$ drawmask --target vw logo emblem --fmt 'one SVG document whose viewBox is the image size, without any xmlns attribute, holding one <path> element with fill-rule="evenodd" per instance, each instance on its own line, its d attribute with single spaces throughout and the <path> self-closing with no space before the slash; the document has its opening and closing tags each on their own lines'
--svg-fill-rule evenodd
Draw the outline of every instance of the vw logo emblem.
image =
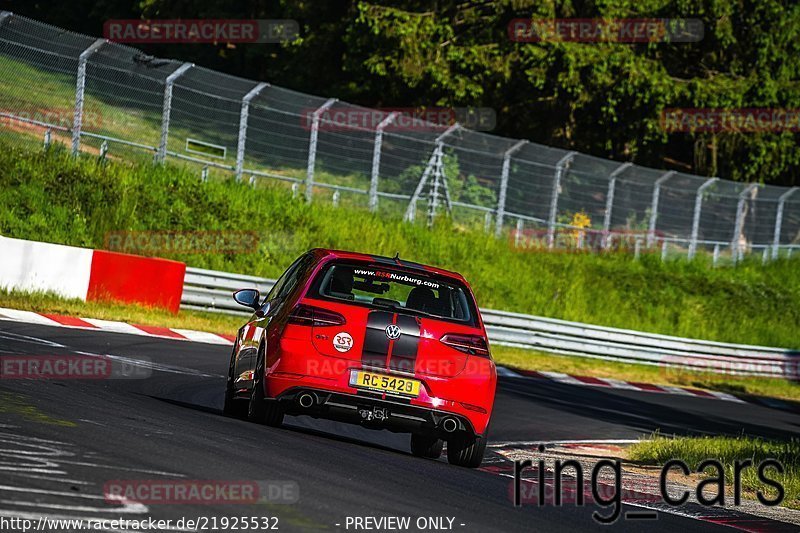
<svg viewBox="0 0 800 533">
<path fill-rule="evenodd" d="M 394 324 L 391 324 L 386 327 L 385 331 L 386 335 L 390 340 L 394 340 L 400 337 L 401 333 L 400 327 Z"/>
</svg>

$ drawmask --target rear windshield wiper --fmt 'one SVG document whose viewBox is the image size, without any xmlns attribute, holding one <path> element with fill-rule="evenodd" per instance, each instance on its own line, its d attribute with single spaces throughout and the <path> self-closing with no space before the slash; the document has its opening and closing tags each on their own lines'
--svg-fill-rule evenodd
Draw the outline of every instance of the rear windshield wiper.
<svg viewBox="0 0 800 533">
<path fill-rule="evenodd" d="M 411 308 L 404 307 L 397 302 L 381 301 L 377 302 L 373 301 L 373 305 L 379 306 L 395 310 L 399 312 L 405 312 L 411 314 L 416 314 L 436 319 L 445 318 L 443 317 L 419 310 Z"/>
</svg>

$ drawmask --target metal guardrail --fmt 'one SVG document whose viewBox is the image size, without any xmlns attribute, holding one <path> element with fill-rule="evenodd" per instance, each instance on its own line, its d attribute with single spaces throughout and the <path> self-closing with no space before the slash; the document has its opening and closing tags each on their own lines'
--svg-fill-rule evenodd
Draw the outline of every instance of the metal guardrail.
<svg viewBox="0 0 800 533">
<path fill-rule="evenodd" d="M 770 376 L 800 380 L 800 350 L 716 342 L 586 324 L 482 308 L 481 312 L 491 343 L 566 355 L 573 355 L 608 360 L 682 368 L 728 374 Z M 187 268 L 181 304 L 181 308 L 246 315 L 250 314 L 232 300 L 231 293 L 239 288 L 257 288 L 263 293 L 269 292 L 276 280 L 194 268 Z"/>
</svg>

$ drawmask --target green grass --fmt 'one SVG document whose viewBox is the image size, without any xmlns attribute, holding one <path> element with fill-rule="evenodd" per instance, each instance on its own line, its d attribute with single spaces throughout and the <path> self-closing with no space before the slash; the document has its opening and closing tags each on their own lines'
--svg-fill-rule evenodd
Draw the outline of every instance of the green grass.
<svg viewBox="0 0 800 533">
<path fill-rule="evenodd" d="M 695 472 L 699 463 L 706 459 L 715 459 L 725 466 L 726 485 L 730 487 L 733 482 L 733 462 L 751 459 L 755 465 L 768 458 L 776 459 L 784 466 L 784 473 L 780 474 L 771 469 L 767 471 L 768 477 L 781 483 L 785 490 L 785 498 L 782 505 L 800 510 L 800 440 L 793 440 L 786 442 L 778 442 L 746 437 L 688 437 L 670 438 L 656 436 L 633 445 L 628 451 L 629 459 L 645 464 L 662 465 L 670 459 L 678 459 L 684 461 Z M 763 484 L 758 478 L 756 468 L 747 468 L 742 473 L 742 488 L 754 497 L 755 491 L 761 490 L 768 498 L 773 499 L 776 493 L 774 489 Z M 708 473 L 716 477 L 713 467 Z"/>
<path fill-rule="evenodd" d="M 491 351 L 497 364 L 526 370 L 563 372 L 571 374 L 666 385 L 685 386 L 732 393 L 772 397 L 800 401 L 800 383 L 777 379 L 734 376 L 683 371 L 647 365 L 620 363 L 586 358 L 550 354 L 495 345 Z M 198 330 L 233 335 L 245 321 L 245 317 L 218 313 L 207 313 L 184 310 L 175 315 L 163 310 L 108 301 L 102 302 L 85 302 L 75 299 L 67 299 L 51 294 L 0 290 L 0 307 L 91 318 L 122 321 L 148 325 Z"/>
<path fill-rule="evenodd" d="M 0 307 L 38 312 L 81 317 L 123 321 L 128 323 L 204 331 L 221 334 L 235 335 L 239 327 L 245 322 L 246 318 L 218 313 L 183 310 L 176 315 L 162 309 L 111 301 L 84 302 L 78 299 L 68 299 L 49 293 L 33 293 L 0 289 Z"/>
<path fill-rule="evenodd" d="M 311 247 L 333 247 L 402 257 L 459 271 L 472 283 L 481 306 L 591 323 L 706 339 L 799 348 L 800 340 L 800 263 L 796 259 L 775 261 L 762 266 L 759 261 L 747 261 L 739 266 L 713 269 L 703 260 L 663 262 L 647 254 L 637 261 L 628 254 L 575 254 L 517 251 L 506 240 L 441 218 L 431 231 L 419 223 L 411 225 L 385 213 L 372 214 L 364 210 L 335 208 L 326 202 L 306 203 L 280 183 L 255 189 L 229 180 L 202 182 L 198 175 L 182 167 L 102 163 L 90 155 L 76 159 L 59 149 L 29 151 L 0 143 L 0 235 L 102 249 L 106 232 L 122 230 L 228 230 L 256 232 L 260 238 L 257 246 L 241 253 L 162 254 L 194 266 L 275 278 L 297 256 Z"/>
<path fill-rule="evenodd" d="M 691 371 L 681 369 L 651 365 L 616 362 L 583 357 L 549 354 L 501 346 L 492 346 L 492 353 L 497 363 L 509 367 L 526 370 L 560 372 L 575 375 L 617 379 L 628 381 L 711 390 L 740 395 L 764 396 L 789 400 L 800 401 L 800 383 L 777 378 L 754 377 Z"/>
</svg>

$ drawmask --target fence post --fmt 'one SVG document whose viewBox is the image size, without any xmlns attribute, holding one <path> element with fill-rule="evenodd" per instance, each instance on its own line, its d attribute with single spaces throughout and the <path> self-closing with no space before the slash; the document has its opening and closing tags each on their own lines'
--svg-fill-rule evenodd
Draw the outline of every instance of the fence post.
<svg viewBox="0 0 800 533">
<path fill-rule="evenodd" d="M 609 242 L 608 236 L 610 229 L 613 205 L 617 176 L 619 175 L 633 164 L 629 162 L 621 165 L 612 172 L 609 177 L 609 183 L 606 200 L 606 206 L 604 218 L 603 235 L 603 247 L 608 248 L 610 243 Z"/>
<path fill-rule="evenodd" d="M 693 260 L 696 250 L 702 204 L 702 195 L 706 189 L 718 180 L 718 178 L 714 177 L 704 182 L 698 189 L 695 200 L 694 212 L 691 237 L 688 253 L 688 258 Z"/>
<path fill-rule="evenodd" d="M 437 162 L 442 162 L 441 158 L 443 154 L 443 142 L 446 137 L 454 131 L 461 127 L 459 123 L 455 123 L 444 132 L 436 138 L 434 142 L 435 146 L 433 153 L 427 164 L 422 176 L 412 196 L 404 216 L 404 221 L 414 221 L 416 212 L 416 204 L 431 173 L 437 165 Z M 445 184 L 445 190 L 449 200 L 449 193 Z M 437 166 L 436 170 L 440 170 L 442 168 Z M 438 176 L 434 176 L 434 179 L 438 180 Z"/>
<path fill-rule="evenodd" d="M 313 112 L 309 146 L 306 181 L 305 182 L 305 197 L 307 202 L 311 202 L 313 195 L 314 174 L 319 127 L 320 115 L 336 103 L 337 99 L 331 98 L 325 102 L 322 106 Z"/>
<path fill-rule="evenodd" d="M 661 185 L 677 173 L 674 171 L 668 171 L 657 179 L 654 184 L 649 225 L 647 239 L 647 247 L 651 248 L 654 242 L 657 222 L 658 207 L 660 194 Z"/>
<path fill-rule="evenodd" d="M 439 145 L 438 144 L 428 162 L 421 178 L 412 196 L 404 216 L 404 221 L 410 222 L 414 221 L 416 213 L 416 204 L 434 166 L 438 156 Z"/>
<path fill-rule="evenodd" d="M 78 155 L 80 148 L 80 140 L 82 124 L 87 62 L 90 55 L 99 49 L 102 45 L 106 43 L 105 39 L 98 39 L 80 54 L 78 62 L 75 103 L 72 132 L 72 155 Z"/>
<path fill-rule="evenodd" d="M 713 259 L 712 263 L 714 267 L 716 267 L 719 259 L 720 251 L 720 247 L 719 243 L 716 243 L 714 247 L 713 254 Z"/>
<path fill-rule="evenodd" d="M 381 155 L 383 133 L 385 128 L 393 122 L 400 112 L 392 112 L 380 122 L 376 129 L 373 151 L 373 155 L 369 193 L 369 207 L 370 211 L 375 212 L 378 207 L 378 189 L 379 171 Z"/>
<path fill-rule="evenodd" d="M 240 119 L 238 136 L 236 165 L 235 178 L 237 182 L 241 181 L 243 171 L 249 113 L 250 102 L 261 93 L 262 90 L 270 85 L 267 83 L 260 83 L 243 97 L 240 115 Z"/>
<path fill-rule="evenodd" d="M 165 89 L 163 102 L 161 135 L 157 157 L 157 162 L 162 163 L 166 160 L 167 146 L 169 131 L 173 90 L 174 82 L 187 71 L 194 66 L 192 63 L 184 63 L 165 79 Z"/>
<path fill-rule="evenodd" d="M 551 196 L 550 209 L 548 221 L 548 231 L 547 236 L 549 249 L 554 247 L 554 240 L 555 226 L 557 211 L 557 207 L 560 190 L 561 179 L 564 170 L 577 153 L 573 151 L 568 153 L 556 163 L 556 170 L 554 174 L 553 185 L 553 190 Z"/>
<path fill-rule="evenodd" d="M 433 225 L 438 205 L 439 187 L 439 178 L 442 174 L 442 144 L 437 143 L 436 154 L 436 159 L 434 163 L 433 180 L 433 187 L 430 192 L 427 222 L 427 227 L 431 228 Z"/>
<path fill-rule="evenodd" d="M 731 248 L 734 258 L 734 263 L 736 258 L 738 258 L 739 242 L 743 229 L 743 224 L 744 208 L 746 197 L 758 184 L 754 183 L 742 190 L 738 196 L 738 200 L 736 210 L 733 235 L 731 243 Z"/>
<path fill-rule="evenodd" d="M 778 250 L 780 243 L 784 205 L 788 198 L 800 188 L 796 187 L 793 187 L 779 197 L 778 202 L 773 240 L 772 253 L 772 258 L 777 260 L 778 254 Z"/>
<path fill-rule="evenodd" d="M 504 153 L 498 202 L 496 216 L 496 223 L 495 234 L 498 238 L 501 235 L 505 213 L 505 208 L 507 196 L 507 192 L 510 169 L 510 162 L 511 156 L 529 141 L 523 140 L 517 143 Z"/>
<path fill-rule="evenodd" d="M 520 243 L 521 237 L 523 230 L 524 224 L 523 219 L 519 218 L 517 219 L 515 237 L 514 241 L 515 243 L 515 248 L 518 248 Z"/>
</svg>

